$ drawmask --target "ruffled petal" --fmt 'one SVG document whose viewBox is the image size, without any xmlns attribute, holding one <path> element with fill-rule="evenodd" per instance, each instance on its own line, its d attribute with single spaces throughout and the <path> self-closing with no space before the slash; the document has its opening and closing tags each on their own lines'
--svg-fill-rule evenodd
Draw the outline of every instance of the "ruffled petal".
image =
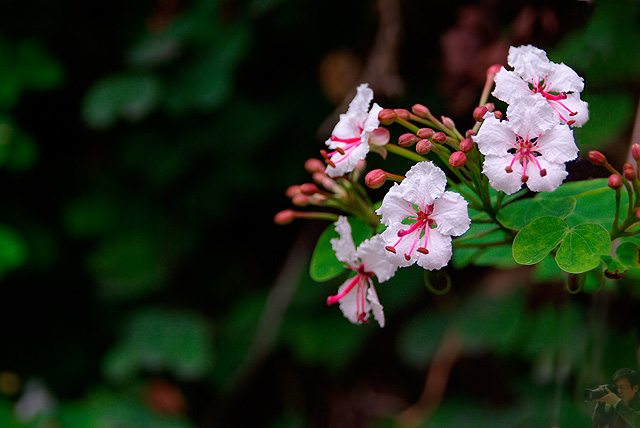
<svg viewBox="0 0 640 428">
<path fill-rule="evenodd" d="M 525 139 L 531 139 L 553 128 L 558 123 L 553 111 L 546 99 L 540 94 L 533 94 L 529 96 L 519 98 L 507 108 L 508 126 L 514 133 Z"/>
<path fill-rule="evenodd" d="M 417 253 L 417 264 L 423 268 L 429 270 L 437 270 L 447 265 L 451 258 L 452 254 L 451 236 L 441 234 L 437 229 L 431 229 L 429 232 L 429 237 L 427 247 L 429 254 Z"/>
<path fill-rule="evenodd" d="M 335 229 L 339 234 L 339 238 L 335 238 L 330 240 L 332 247 L 336 254 L 336 258 L 342 262 L 346 263 L 353 267 L 357 265 L 358 259 L 356 254 L 356 250 L 351 233 L 351 227 L 346 217 L 341 215 L 338 220 L 334 223 Z"/>
<path fill-rule="evenodd" d="M 521 182 L 523 168 L 521 164 L 517 161 L 513 163 L 511 174 L 506 172 L 506 167 L 510 165 L 514 157 L 513 155 L 508 155 L 506 156 L 486 156 L 484 162 L 483 172 L 489 179 L 489 183 L 494 189 L 505 192 L 507 194 L 512 194 L 519 190 L 522 186 L 522 180 Z"/>
<path fill-rule="evenodd" d="M 518 74 L 513 71 L 508 71 L 503 67 L 496 75 L 494 79 L 495 83 L 495 88 L 491 95 L 509 104 L 519 97 L 529 95 L 531 95 L 531 91 L 528 86 L 528 85 Z"/>
<path fill-rule="evenodd" d="M 546 53 L 542 50 L 531 45 L 525 45 L 527 46 L 514 47 L 510 47 L 508 57 L 508 63 L 513 67 L 515 72 L 521 76 L 526 82 L 530 82 L 533 80 L 536 84 L 539 77 L 544 77 L 544 72 L 549 63 Z"/>
<path fill-rule="evenodd" d="M 439 232 L 445 235 L 449 235 L 458 236 L 464 233 L 469 229 L 470 223 L 470 219 L 468 213 L 468 202 L 459 194 L 454 192 L 446 191 L 441 197 L 434 202 L 434 210 L 430 218 L 435 221 Z"/>
<path fill-rule="evenodd" d="M 478 134 L 472 137 L 472 140 L 477 143 L 479 151 L 486 156 L 490 155 L 503 156 L 511 149 L 515 147 L 516 140 L 516 136 L 513 131 L 509 128 L 507 121 L 501 121 L 494 116 L 493 113 L 487 113 Z"/>
<path fill-rule="evenodd" d="M 351 323 L 356 324 L 358 323 L 358 288 L 362 285 L 356 284 L 348 293 L 339 300 L 339 307 L 343 314 Z M 352 282 L 357 277 L 351 277 L 344 282 L 338 289 L 338 294 L 342 293 Z M 363 276 L 358 275 L 361 281 L 366 280 Z"/>
<path fill-rule="evenodd" d="M 363 130 L 363 142 L 368 142 L 369 136 L 374 130 L 378 128 L 380 123 L 378 117 L 379 113 L 384 109 L 376 103 L 374 103 L 372 107 L 364 124 Z M 364 139 L 365 135 L 367 139 Z"/>
<path fill-rule="evenodd" d="M 388 226 L 392 224 L 402 222 L 405 218 L 416 215 L 416 213 L 411 206 L 412 205 L 403 198 L 401 189 L 399 183 L 394 183 L 385 196 L 380 207 L 376 212 L 377 214 L 381 216 L 381 221 L 383 224 Z"/>
<path fill-rule="evenodd" d="M 415 255 L 416 251 L 413 251 L 412 256 L 408 261 L 404 255 L 409 253 L 416 236 L 419 232 L 416 231 L 406 236 L 396 245 L 399 239 L 398 235 L 398 231 L 403 230 L 408 227 L 400 223 L 395 223 L 390 226 L 380 235 L 386 247 L 387 246 L 395 246 L 396 253 L 385 250 L 386 257 L 390 263 L 398 267 L 406 267 L 412 265 L 415 261 Z"/>
<path fill-rule="evenodd" d="M 553 108 L 555 115 L 562 123 L 566 123 L 569 121 L 575 121 L 570 125 L 573 127 L 580 127 L 586 123 L 589 118 L 588 103 L 580 99 L 579 94 L 575 93 L 567 94 L 567 98 L 565 100 L 555 101 L 549 100 L 548 103 Z M 576 113 L 572 116 L 570 115 Z"/>
<path fill-rule="evenodd" d="M 576 158 L 578 153 L 578 148 L 575 143 L 573 132 L 569 126 L 561 124 L 557 124 L 554 128 L 540 136 L 536 143 L 538 151 L 546 161 L 553 163 L 564 163 Z"/>
<path fill-rule="evenodd" d="M 546 174 L 543 178 L 538 172 L 536 167 L 536 172 L 532 171 L 528 172 L 529 178 L 526 184 L 531 191 L 538 192 L 551 192 L 561 185 L 567 174 L 564 164 L 550 163 L 541 157 L 537 157 L 541 167 L 546 170 Z"/>
<path fill-rule="evenodd" d="M 425 209 L 427 205 L 433 204 L 434 200 L 442 195 L 446 186 L 446 176 L 444 172 L 430 161 L 424 161 L 416 164 L 407 172 L 406 177 L 402 182 L 399 187 L 403 199 L 411 204 L 415 204 L 421 209 Z"/>
<path fill-rule="evenodd" d="M 379 234 L 372 237 L 372 238 L 361 243 L 356 252 L 356 256 L 361 260 L 366 272 L 373 272 L 380 283 L 385 281 L 394 276 L 397 266 L 389 262 L 386 255 L 385 244 Z"/>
<path fill-rule="evenodd" d="M 564 93 L 569 92 L 581 92 L 584 88 L 584 80 L 571 68 L 563 63 L 558 64 L 556 63 L 550 63 L 549 71 L 545 83 L 545 91 L 550 92 L 560 92 Z"/>
<path fill-rule="evenodd" d="M 382 329 L 385 325 L 385 320 L 384 316 L 383 307 L 380 303 L 375 289 L 372 283 L 370 283 L 367 292 L 367 302 L 374 317 L 379 324 Z"/>
</svg>

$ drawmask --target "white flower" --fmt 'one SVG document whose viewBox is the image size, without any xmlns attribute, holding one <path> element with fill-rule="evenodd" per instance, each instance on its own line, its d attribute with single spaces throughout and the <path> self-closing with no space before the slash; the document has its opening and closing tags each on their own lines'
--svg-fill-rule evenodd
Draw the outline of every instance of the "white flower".
<svg viewBox="0 0 640 428">
<path fill-rule="evenodd" d="M 409 170 L 401 184 L 395 183 L 384 198 L 381 207 L 376 212 L 382 216 L 381 222 L 389 227 L 380 235 L 386 244 L 387 256 L 391 262 L 400 267 L 409 266 L 415 262 L 420 266 L 429 270 L 439 269 L 447 265 L 452 255 L 451 236 L 459 236 L 468 230 L 470 223 L 466 200 L 458 193 L 445 191 L 446 177 L 442 170 L 429 161 L 416 164 Z"/>
<path fill-rule="evenodd" d="M 366 83 L 359 86 L 355 97 L 351 102 L 346 113 L 340 115 L 340 120 L 334 129 L 330 138 L 326 141 L 326 145 L 335 151 L 329 153 L 323 152 L 328 164 L 325 172 L 331 177 L 339 177 L 355 169 L 359 161 L 365 158 L 370 149 L 370 143 L 378 150 L 389 141 L 389 132 L 384 128 L 379 128 L 378 114 L 383 109 L 375 102 L 369 111 L 369 106 L 373 98 L 373 92 Z"/>
<path fill-rule="evenodd" d="M 493 95 L 497 98 L 510 104 L 517 102 L 518 98 L 524 95 L 544 98 L 561 122 L 578 128 L 588 121 L 588 104 L 580 99 L 579 93 L 584 89 L 583 79 L 572 69 L 563 63 L 557 64 L 549 61 L 544 50 L 529 45 L 518 47 L 510 47 L 507 63 L 515 69 L 509 72 L 503 67 L 495 77 L 496 86 Z"/>
<path fill-rule="evenodd" d="M 509 106 L 507 110 L 508 121 L 500 121 L 491 113 L 487 113 L 479 132 L 473 139 L 478 145 L 479 151 L 485 156 L 483 172 L 487 176 L 492 187 L 508 194 L 516 193 L 522 186 L 525 182 L 531 191 L 554 191 L 562 182 L 566 176 L 565 162 L 577 158 L 578 149 L 575 143 L 572 130 L 566 125 L 558 123 L 542 98 L 522 98 L 516 103 Z"/>
<path fill-rule="evenodd" d="M 384 251 L 384 245 L 379 235 L 375 235 L 370 239 L 363 241 L 356 250 L 351 234 L 351 227 L 346 217 L 341 216 L 335 224 L 339 237 L 330 241 L 338 259 L 346 264 L 347 268 L 356 272 L 355 276 L 348 279 L 338 288 L 338 294 L 327 299 L 329 305 L 340 302 L 340 308 L 346 318 L 355 324 L 366 322 L 371 311 L 381 327 L 384 327 L 385 322 L 383 310 L 376 293 L 372 279 L 375 274 L 380 283 L 386 281 L 395 274 L 396 267 L 387 260 Z"/>
</svg>

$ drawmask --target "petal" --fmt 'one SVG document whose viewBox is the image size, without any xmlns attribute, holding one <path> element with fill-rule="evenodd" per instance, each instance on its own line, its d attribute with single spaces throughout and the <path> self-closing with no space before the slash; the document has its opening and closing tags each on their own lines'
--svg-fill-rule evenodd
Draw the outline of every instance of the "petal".
<svg viewBox="0 0 640 428">
<path fill-rule="evenodd" d="M 364 141 L 368 142 L 368 135 L 374 131 L 378 127 L 380 123 L 378 117 L 379 113 L 383 110 L 377 103 L 374 103 L 363 126 L 363 134 L 366 134 L 367 138 Z"/>
<path fill-rule="evenodd" d="M 550 163 L 541 157 L 537 157 L 541 167 L 546 170 L 546 175 L 543 177 L 536 172 L 529 173 L 529 178 L 526 184 L 529 188 L 531 190 L 535 192 L 551 192 L 561 185 L 567 174 L 564 164 Z"/>
<path fill-rule="evenodd" d="M 428 254 L 417 253 L 417 264 L 423 268 L 429 270 L 437 270 L 447 265 L 452 255 L 451 236 L 441 234 L 437 229 L 431 229 L 429 232 L 429 238 L 427 246 Z"/>
<path fill-rule="evenodd" d="M 339 234 L 339 238 L 335 238 L 330 240 L 332 247 L 336 254 L 337 259 L 352 266 L 358 263 L 358 259 L 356 255 L 356 251 L 351 232 L 351 227 L 346 217 L 341 215 L 338 220 L 334 223 L 335 229 Z"/>
<path fill-rule="evenodd" d="M 496 119 L 493 114 L 487 114 L 477 135 L 472 137 L 473 141 L 477 143 L 479 151 L 486 156 L 491 155 L 500 156 L 504 156 L 508 150 L 515 147 L 516 137 L 515 133 L 510 129 L 507 122 Z"/>
<path fill-rule="evenodd" d="M 335 153 L 330 159 L 336 165 L 335 167 L 328 165 L 325 171 L 330 178 L 339 177 L 355 169 L 359 161 L 365 158 L 369 151 L 369 144 L 360 143 L 346 152 L 344 156 L 339 153 Z"/>
<path fill-rule="evenodd" d="M 554 128 L 540 136 L 536 143 L 538 151 L 546 161 L 553 163 L 562 163 L 567 162 L 576 158 L 578 153 L 578 148 L 575 143 L 573 132 L 569 126 L 562 124 L 557 124 Z"/>
<path fill-rule="evenodd" d="M 529 96 L 519 98 L 507 108 L 508 125 L 513 132 L 526 139 L 531 139 L 551 129 L 558 123 L 553 110 L 545 98 L 540 94 L 533 94 Z"/>
<path fill-rule="evenodd" d="M 358 309 L 357 300 L 358 288 L 362 285 L 356 284 L 349 292 L 339 300 L 339 307 L 345 317 L 352 323 L 357 324 L 358 322 Z M 342 293 L 343 290 L 351 284 L 355 277 L 351 277 L 344 282 L 338 289 L 338 294 Z M 365 278 L 363 276 L 357 275 L 361 277 L 361 280 Z"/>
<path fill-rule="evenodd" d="M 522 185 L 521 176 L 522 178 L 522 165 L 517 161 L 513 163 L 512 169 L 512 173 L 507 173 L 505 169 L 510 164 L 514 157 L 513 155 L 509 155 L 505 156 L 486 156 L 484 162 L 484 167 L 482 172 L 489 178 L 490 185 L 495 189 L 510 194 L 514 193 L 520 189 Z"/>
<path fill-rule="evenodd" d="M 414 251 L 411 258 L 407 261 L 404 255 L 409 252 L 416 235 L 419 232 L 415 232 L 406 236 L 401 241 L 397 234 L 399 231 L 404 229 L 408 226 L 399 223 L 393 224 L 395 225 L 390 226 L 380 235 L 386 247 L 387 246 L 395 246 L 396 251 L 395 253 L 385 250 L 386 256 L 388 261 L 395 266 L 400 267 L 406 267 L 412 265 L 415 261 L 415 255 L 416 251 Z"/>
<path fill-rule="evenodd" d="M 509 65 L 513 67 L 515 72 L 519 75 L 527 82 L 531 82 L 533 80 L 537 84 L 539 78 L 544 77 L 547 73 L 549 62 L 545 51 L 530 45 L 525 46 L 515 47 L 509 48 L 508 61 Z"/>
<path fill-rule="evenodd" d="M 389 262 L 386 255 L 385 244 L 380 235 L 375 235 L 370 239 L 363 242 L 358 248 L 355 255 L 361 260 L 366 272 L 373 272 L 378 279 L 378 282 L 383 282 L 394 276 L 397 266 Z"/>
<path fill-rule="evenodd" d="M 563 123 L 567 123 L 567 121 L 575 121 L 570 125 L 573 127 L 580 127 L 586 123 L 589 119 L 588 102 L 582 101 L 577 93 L 567 94 L 567 99 L 559 101 L 548 101 L 549 105 L 553 108 L 556 116 L 562 116 L 561 121 Z M 571 113 L 575 113 L 572 117 Z"/>
<path fill-rule="evenodd" d="M 415 216 L 416 214 L 415 210 L 411 207 L 411 204 L 402 197 L 400 186 L 396 183 L 394 183 L 385 196 L 380 208 L 375 212 L 382 217 L 381 222 L 388 226 L 395 223 L 399 223 L 408 217 Z"/>
<path fill-rule="evenodd" d="M 384 316 L 383 307 L 379 302 L 378 296 L 372 283 L 370 283 L 367 292 L 367 301 L 369 304 L 374 317 L 381 327 L 383 328 L 385 324 L 385 320 Z"/>
<path fill-rule="evenodd" d="M 358 86 L 356 95 L 349 105 L 347 113 L 355 114 L 359 115 L 367 113 L 372 100 L 374 96 L 373 90 L 369 88 L 367 83 L 364 83 Z"/>
<path fill-rule="evenodd" d="M 433 214 L 429 217 L 436 221 L 438 231 L 443 234 L 448 235 L 458 236 L 464 233 L 469 229 L 470 223 L 470 219 L 468 213 L 468 202 L 458 193 L 447 191 L 438 199 L 434 203 L 434 209 Z"/>
<path fill-rule="evenodd" d="M 424 161 L 416 164 L 407 172 L 406 177 L 399 186 L 403 199 L 423 209 L 428 205 L 433 204 L 434 200 L 442 195 L 446 186 L 446 176 L 444 172 L 430 161 Z"/>
<path fill-rule="evenodd" d="M 545 83 L 545 91 L 550 92 L 581 92 L 584 88 L 584 80 L 571 68 L 563 63 L 559 64 L 555 63 L 550 63 L 549 71 Z"/>
<path fill-rule="evenodd" d="M 513 102 L 513 100 L 521 96 L 531 95 L 532 93 L 527 82 L 522 79 L 517 73 L 507 70 L 503 67 L 496 75 L 494 79 L 495 83 L 495 88 L 491 95 L 509 104 Z"/>
</svg>

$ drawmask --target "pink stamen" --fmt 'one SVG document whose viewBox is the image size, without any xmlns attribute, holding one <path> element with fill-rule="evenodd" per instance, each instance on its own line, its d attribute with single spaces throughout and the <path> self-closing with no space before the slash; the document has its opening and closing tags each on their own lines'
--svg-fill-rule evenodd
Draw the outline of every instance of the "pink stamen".
<svg viewBox="0 0 640 428">
<path fill-rule="evenodd" d="M 363 275 L 361 274 L 357 274 L 349 284 L 342 292 L 338 294 L 333 296 L 329 296 L 327 299 L 327 305 L 331 305 L 337 302 L 349 293 L 353 288 L 355 286 L 361 281 Z"/>
<path fill-rule="evenodd" d="M 340 138 L 333 135 L 330 138 L 331 141 L 336 141 L 341 142 L 346 144 L 350 144 L 355 143 L 360 141 L 362 139 L 359 137 L 348 138 L 346 139 Z"/>
</svg>

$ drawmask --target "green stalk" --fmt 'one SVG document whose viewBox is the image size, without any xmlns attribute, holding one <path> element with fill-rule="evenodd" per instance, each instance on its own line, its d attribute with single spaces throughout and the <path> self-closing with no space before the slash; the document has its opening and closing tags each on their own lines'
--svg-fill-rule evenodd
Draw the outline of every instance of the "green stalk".
<svg viewBox="0 0 640 428">
<path fill-rule="evenodd" d="M 405 148 L 391 143 L 387 143 L 384 147 L 390 152 L 403 157 L 410 160 L 418 162 L 424 161 L 428 160 L 428 159 L 412 151 Z"/>
</svg>

